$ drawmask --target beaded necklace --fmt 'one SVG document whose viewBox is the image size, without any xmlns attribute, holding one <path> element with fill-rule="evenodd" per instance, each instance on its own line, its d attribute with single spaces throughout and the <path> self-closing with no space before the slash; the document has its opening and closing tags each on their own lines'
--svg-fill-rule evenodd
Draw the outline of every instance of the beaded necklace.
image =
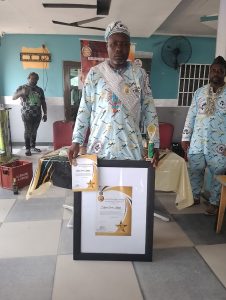
<svg viewBox="0 0 226 300">
<path fill-rule="evenodd" d="M 215 94 L 212 86 L 208 85 L 207 90 L 207 100 L 205 112 L 208 116 L 213 115 L 215 111 L 215 104 L 217 100 L 218 97 L 222 94 L 224 89 L 226 86 L 226 84 L 222 85 L 224 86 L 218 88 Z"/>
</svg>

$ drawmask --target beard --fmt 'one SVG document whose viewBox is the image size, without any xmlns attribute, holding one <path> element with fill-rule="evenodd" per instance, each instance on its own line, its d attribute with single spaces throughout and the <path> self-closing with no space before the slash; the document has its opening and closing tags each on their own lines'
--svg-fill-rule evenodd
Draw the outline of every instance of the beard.
<svg viewBox="0 0 226 300">
<path fill-rule="evenodd" d="M 210 78 L 210 83 L 212 83 L 218 85 L 224 84 L 224 78 L 216 76 L 214 76 Z"/>
</svg>

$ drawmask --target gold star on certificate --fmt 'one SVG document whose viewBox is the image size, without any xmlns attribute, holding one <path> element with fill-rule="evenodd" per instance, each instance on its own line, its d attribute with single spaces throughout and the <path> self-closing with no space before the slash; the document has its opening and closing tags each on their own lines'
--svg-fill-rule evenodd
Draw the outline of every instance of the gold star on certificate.
<svg viewBox="0 0 226 300">
<path fill-rule="evenodd" d="M 87 184 L 88 184 L 88 188 L 93 188 L 94 187 L 94 183 L 91 179 Z"/>
<path fill-rule="evenodd" d="M 122 224 L 122 221 L 120 221 L 120 224 L 116 225 L 120 231 L 125 232 L 125 227 L 127 227 L 127 225 Z"/>
</svg>

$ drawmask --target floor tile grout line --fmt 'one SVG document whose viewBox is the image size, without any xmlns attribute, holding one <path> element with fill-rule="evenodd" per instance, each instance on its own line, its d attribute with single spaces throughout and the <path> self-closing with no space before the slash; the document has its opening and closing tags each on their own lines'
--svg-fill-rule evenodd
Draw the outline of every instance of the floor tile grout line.
<svg viewBox="0 0 226 300">
<path fill-rule="evenodd" d="M 145 297 L 144 292 L 142 288 L 140 283 L 138 274 L 137 274 L 135 266 L 135 262 L 133 261 L 131 261 L 132 265 L 135 275 L 139 288 L 142 296 L 143 300 L 145 300 Z"/>
<path fill-rule="evenodd" d="M 195 250 L 204 262 L 205 264 L 217 280 L 225 290 L 226 292 L 226 288 L 217 275 L 210 266 L 204 258 L 199 252 L 196 247 L 196 246 L 200 246 L 201 245 L 197 245 L 193 248 L 195 248 Z M 208 246 L 212 246 L 210 245 L 205 245 Z"/>
<path fill-rule="evenodd" d="M 18 201 L 17 197 L 13 198 L 9 198 L 11 199 L 15 199 L 14 203 L 13 204 L 9 210 L 2 223 L 7 222 L 5 223 L 9 223 L 7 220 L 7 218 L 10 213 L 15 206 L 17 201 Z"/>
</svg>

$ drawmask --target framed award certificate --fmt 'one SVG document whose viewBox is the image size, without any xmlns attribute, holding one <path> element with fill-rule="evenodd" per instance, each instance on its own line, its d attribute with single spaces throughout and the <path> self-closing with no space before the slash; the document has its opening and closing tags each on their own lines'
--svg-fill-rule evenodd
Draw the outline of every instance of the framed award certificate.
<svg viewBox="0 0 226 300">
<path fill-rule="evenodd" d="M 148 161 L 132 161 L 98 160 L 98 189 L 95 191 L 74 192 L 74 235 L 73 256 L 74 260 L 129 260 L 152 261 L 153 236 L 154 193 L 154 185 L 155 181 L 154 174 L 154 169 Z"/>
</svg>

